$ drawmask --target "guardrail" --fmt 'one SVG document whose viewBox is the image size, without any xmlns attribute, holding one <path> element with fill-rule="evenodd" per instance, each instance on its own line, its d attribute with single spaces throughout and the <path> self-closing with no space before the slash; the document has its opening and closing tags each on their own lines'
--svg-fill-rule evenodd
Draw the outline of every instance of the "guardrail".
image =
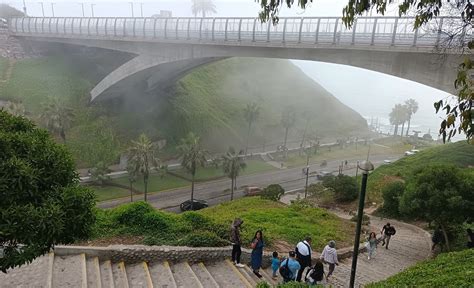
<svg viewBox="0 0 474 288">
<path fill-rule="evenodd" d="M 262 24 L 258 18 L 122 18 L 100 17 L 89 18 L 83 17 L 25 17 L 9 19 L 9 30 L 11 34 L 26 35 L 39 35 L 51 37 L 98 37 L 112 39 L 117 38 L 130 40 L 151 39 L 174 41 L 225 42 L 233 43 L 248 42 L 259 43 L 263 42 L 287 45 L 294 44 L 332 44 L 394 46 L 437 47 L 448 37 L 450 31 L 461 25 L 460 19 L 453 17 L 438 17 L 435 26 L 425 27 L 414 30 L 413 25 L 415 19 L 411 17 L 362 17 L 355 20 L 352 30 L 346 28 L 339 17 L 283 18 L 275 26 L 270 22 Z M 461 38 L 472 37 L 472 27 L 467 31 L 463 31 Z"/>
</svg>

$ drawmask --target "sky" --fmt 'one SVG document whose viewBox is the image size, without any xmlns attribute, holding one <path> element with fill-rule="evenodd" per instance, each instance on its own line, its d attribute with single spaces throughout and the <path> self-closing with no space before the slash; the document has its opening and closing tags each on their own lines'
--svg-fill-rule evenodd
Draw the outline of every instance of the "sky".
<svg viewBox="0 0 474 288">
<path fill-rule="evenodd" d="M 312 78 L 334 95 L 342 102 L 369 119 L 373 117 L 378 118 L 380 122 L 388 124 L 388 114 L 393 106 L 413 97 L 420 105 L 418 113 L 413 116 L 413 128 L 426 133 L 430 130 L 436 139 L 440 117 L 434 113 L 433 103 L 448 96 L 446 93 L 414 82 L 383 74 L 358 68 L 311 61 L 299 61 L 292 61 Z M 172 11 L 174 17 L 191 17 L 191 0 L 112 0 L 88 1 L 54 0 L 53 9 L 56 16 L 82 16 L 82 3 L 84 3 L 84 16 L 91 16 L 92 3 L 95 16 L 116 16 L 123 17 L 132 16 L 132 4 L 135 16 L 150 16 L 154 14 L 159 14 L 160 9 Z M 308 17 L 313 16 L 341 16 L 343 7 L 348 0 L 317 0 L 304 11 L 298 8 L 289 9 L 285 7 L 280 13 L 281 16 Z M 252 0 L 214 0 L 218 14 L 212 15 L 218 17 L 256 17 L 259 11 L 259 4 Z M 32 16 L 42 16 L 40 1 L 25 1 L 28 13 Z M 2 2 L 21 9 L 23 5 L 23 0 L 0 0 Z M 46 16 L 52 16 L 51 1 L 42 1 Z M 396 6 L 389 6 L 387 15 L 396 15 Z M 359 83 L 366 83 L 370 80 L 371 85 L 362 85 Z"/>
</svg>

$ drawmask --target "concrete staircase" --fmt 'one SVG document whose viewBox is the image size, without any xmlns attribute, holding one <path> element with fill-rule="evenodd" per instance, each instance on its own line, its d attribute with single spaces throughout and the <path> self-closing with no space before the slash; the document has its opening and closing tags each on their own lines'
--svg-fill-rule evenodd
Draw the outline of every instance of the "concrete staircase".
<svg viewBox="0 0 474 288">
<path fill-rule="evenodd" d="M 101 260 L 97 257 L 89 257 L 84 254 L 61 256 L 52 252 L 47 255 L 37 258 L 31 264 L 10 270 L 7 274 L 0 273 L 0 283 L 1 288 L 20 287 L 50 287 L 111 288 L 153 287 L 174 288 L 183 287 L 187 288 L 228 287 L 255 287 L 260 280 L 256 277 L 248 266 L 244 268 L 238 268 L 227 259 L 216 262 L 202 263 L 204 262 L 192 263 L 184 262 L 172 263 L 165 261 L 151 263 L 145 262 L 127 263 L 123 261 L 113 262 L 109 260 Z M 262 270 L 263 279 L 269 283 L 277 284 L 271 277 L 271 270 Z"/>
</svg>

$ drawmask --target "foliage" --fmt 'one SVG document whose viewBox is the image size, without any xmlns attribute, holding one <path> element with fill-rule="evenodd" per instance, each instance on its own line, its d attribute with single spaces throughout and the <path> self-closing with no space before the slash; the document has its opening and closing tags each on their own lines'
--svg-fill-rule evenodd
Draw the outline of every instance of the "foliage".
<svg viewBox="0 0 474 288">
<path fill-rule="evenodd" d="M 438 164 L 427 166 L 415 173 L 413 180 L 408 183 L 406 190 L 402 196 L 400 202 L 400 213 L 428 221 L 432 221 L 441 226 L 446 238 L 446 228 L 451 223 L 462 223 L 474 215 L 474 183 L 474 177 L 462 171 L 455 166 Z M 449 250 L 449 242 L 446 242 Z"/>
<path fill-rule="evenodd" d="M 204 18 L 206 17 L 206 13 L 217 13 L 215 5 L 212 0 L 192 0 L 192 13 L 195 17 L 200 13 L 202 13 L 202 17 Z"/>
<path fill-rule="evenodd" d="M 279 201 L 281 197 L 284 194 L 285 190 L 284 191 L 283 187 L 278 184 L 272 184 L 263 189 L 261 196 L 262 199 L 265 199 L 275 201 Z"/>
<path fill-rule="evenodd" d="M 289 129 L 293 127 L 295 125 L 296 121 L 296 111 L 294 107 L 292 106 L 286 106 L 282 113 L 281 120 L 281 124 L 285 130 L 284 148 L 285 146 L 286 148 Z"/>
<path fill-rule="evenodd" d="M 73 110 L 64 103 L 60 98 L 56 97 L 49 97 L 43 104 L 43 110 L 41 116 L 40 116 L 46 128 L 52 133 L 60 136 L 65 143 L 66 141 L 66 136 L 65 134 L 66 130 L 70 128 L 73 117 L 74 119 L 74 114 Z"/>
<path fill-rule="evenodd" d="M 370 223 L 370 217 L 366 214 L 364 213 L 362 216 L 362 225 L 369 225 Z M 357 222 L 358 221 L 358 217 L 356 213 L 350 220 L 353 222 Z"/>
<path fill-rule="evenodd" d="M 244 151 L 242 150 L 237 154 L 233 147 L 229 147 L 229 149 L 223 157 L 223 170 L 226 175 L 231 179 L 231 200 L 233 200 L 234 188 L 234 184 L 236 179 L 239 175 L 241 170 L 245 169 L 246 167 Z"/>
<path fill-rule="evenodd" d="M 395 125 L 394 135 L 398 135 L 398 126 L 405 123 L 405 122 L 409 120 L 409 112 L 407 106 L 406 106 L 402 104 L 396 104 L 392 109 L 392 110 L 389 115 L 389 118 L 390 124 Z M 400 134 L 403 134 L 403 130 L 402 133 Z"/>
<path fill-rule="evenodd" d="M 91 226 L 95 220 L 92 210 L 95 204 L 93 193 L 86 188 L 78 186 L 78 181 L 72 158 L 63 146 L 55 144 L 46 131 L 37 128 L 29 121 L 20 117 L 14 117 L 3 111 L 0 111 L 0 164 L 0 229 L 0 245 L 5 247 L 5 257 L 0 259 L 0 270 L 4 272 L 9 268 L 24 264 L 45 253 L 54 245 L 64 243 L 70 243 L 75 240 L 85 238 L 89 235 Z"/>
<path fill-rule="evenodd" d="M 358 191 L 356 179 L 352 177 L 346 175 L 329 176 L 323 177 L 322 185 L 326 187 L 333 189 L 335 194 L 335 201 L 346 202 L 354 200 L 358 197 Z"/>
<path fill-rule="evenodd" d="M 143 175 L 144 185 L 144 198 L 145 202 L 147 201 L 148 181 L 151 169 L 159 167 L 159 160 L 157 156 L 157 148 L 145 134 L 141 134 L 137 141 L 132 141 L 132 146 L 128 149 L 129 157 L 129 167 L 135 174 L 139 174 Z"/>
<path fill-rule="evenodd" d="M 367 285 L 366 287 L 371 288 L 394 287 L 457 287 L 471 287 L 474 282 L 474 266 L 471 264 L 474 263 L 474 249 L 464 250 L 465 251 L 441 254 L 436 259 L 424 261 L 397 274 L 383 281 Z"/>
<path fill-rule="evenodd" d="M 218 237 L 214 232 L 206 231 L 201 231 L 199 232 L 194 232 L 187 235 L 178 242 L 178 244 L 193 247 L 209 247 L 224 246 L 229 244 L 229 242 L 224 240 L 224 239 Z"/>
<path fill-rule="evenodd" d="M 408 113 L 408 126 L 406 132 L 406 136 L 408 136 L 410 128 L 411 120 L 412 115 L 416 114 L 416 113 L 418 110 L 418 103 L 413 99 L 409 99 L 407 100 L 406 100 L 404 105 L 406 106 Z"/>
<path fill-rule="evenodd" d="M 7 112 L 15 116 L 25 116 L 26 114 L 25 108 L 23 104 L 20 102 L 9 102 L 7 106 L 5 107 Z"/>
<path fill-rule="evenodd" d="M 227 228 L 227 234 L 231 223 L 237 216 L 244 221 L 243 225 L 242 238 L 244 245 L 249 246 L 256 230 L 263 230 L 264 237 L 267 247 L 276 241 L 285 241 L 291 245 L 295 244 L 306 236 L 312 236 L 312 245 L 314 249 L 321 249 L 326 245 L 328 241 L 334 239 L 343 247 L 350 244 L 353 238 L 354 224 L 349 221 L 340 218 L 323 209 L 310 207 L 302 208 L 295 206 L 287 206 L 278 202 L 262 199 L 258 197 L 245 197 L 237 200 L 223 203 L 218 205 L 198 211 L 197 213 L 208 217 Z"/>
<path fill-rule="evenodd" d="M 405 190 L 405 186 L 404 182 L 400 181 L 395 181 L 388 184 L 382 189 L 383 203 L 383 207 L 382 212 L 383 210 L 384 215 L 391 217 L 395 217 L 399 216 L 399 200 Z"/>
<path fill-rule="evenodd" d="M 108 167 L 104 162 L 98 162 L 95 166 L 95 167 L 91 169 L 91 179 L 95 182 L 99 183 L 102 187 L 105 183 L 105 181 L 109 180 L 111 178 L 107 174 L 111 172 L 111 171 Z"/>
</svg>

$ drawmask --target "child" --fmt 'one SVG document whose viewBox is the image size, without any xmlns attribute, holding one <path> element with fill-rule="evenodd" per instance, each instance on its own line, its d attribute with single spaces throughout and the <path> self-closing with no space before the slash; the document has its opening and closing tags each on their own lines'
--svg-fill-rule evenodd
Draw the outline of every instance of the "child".
<svg viewBox="0 0 474 288">
<path fill-rule="evenodd" d="M 322 262 L 318 259 L 313 267 L 309 269 L 307 273 L 306 274 L 306 283 L 310 285 L 314 285 L 321 284 L 324 278 L 325 273 L 324 272 L 324 267 Z"/>
<path fill-rule="evenodd" d="M 277 278 L 277 271 L 279 270 L 280 264 L 280 259 L 278 257 L 278 252 L 274 251 L 272 255 L 272 272 L 273 270 L 272 278 L 275 279 Z"/>
</svg>

